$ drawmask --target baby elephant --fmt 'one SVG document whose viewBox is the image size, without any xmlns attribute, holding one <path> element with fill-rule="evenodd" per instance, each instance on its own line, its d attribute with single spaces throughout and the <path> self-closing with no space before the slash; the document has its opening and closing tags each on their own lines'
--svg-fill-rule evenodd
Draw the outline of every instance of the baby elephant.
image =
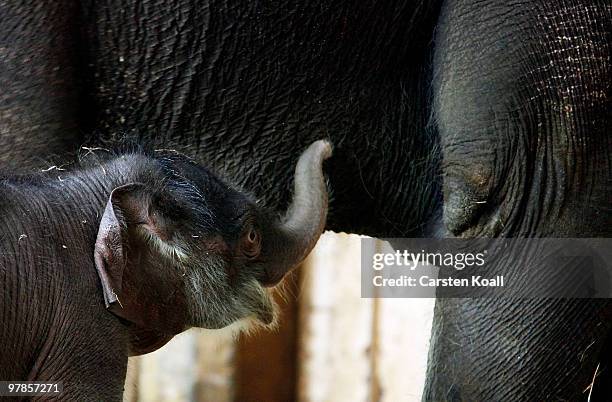
<svg viewBox="0 0 612 402">
<path fill-rule="evenodd" d="M 121 400 L 128 356 L 150 352 L 160 347 L 177 334 L 191 327 L 221 328 L 237 322 L 269 324 L 274 321 L 274 305 L 266 288 L 275 285 L 310 252 L 325 227 L 327 208 L 327 194 L 321 163 L 332 154 L 330 143 L 317 140 L 301 156 L 296 166 L 294 198 L 285 216 L 280 220 L 256 205 L 250 198 L 228 186 L 206 169 L 179 155 L 149 156 L 131 153 L 63 176 L 4 178 L 0 182 L 0 380 L 62 381 L 64 391 L 59 398 L 73 400 Z"/>
</svg>

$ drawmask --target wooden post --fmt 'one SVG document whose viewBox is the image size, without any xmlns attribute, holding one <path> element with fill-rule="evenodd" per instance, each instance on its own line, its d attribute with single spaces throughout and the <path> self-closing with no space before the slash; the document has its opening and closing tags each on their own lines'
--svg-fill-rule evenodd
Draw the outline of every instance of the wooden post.
<svg viewBox="0 0 612 402">
<path fill-rule="evenodd" d="M 372 374 L 371 360 L 372 354 L 373 316 L 374 304 L 371 299 L 360 299 L 360 237 L 354 236 L 325 234 L 315 250 L 305 264 L 302 296 L 300 300 L 300 322 L 301 326 L 299 360 L 298 401 L 303 402 L 370 401 Z"/>
<path fill-rule="evenodd" d="M 425 379 L 428 349 L 433 315 L 434 299 L 416 298 L 378 298 L 376 302 L 376 345 L 374 358 L 375 382 L 378 388 L 378 402 L 394 402 L 398 401 L 413 402 L 420 402 Z M 395 252 L 387 242 L 377 241 L 377 252 L 390 253 Z"/>
</svg>

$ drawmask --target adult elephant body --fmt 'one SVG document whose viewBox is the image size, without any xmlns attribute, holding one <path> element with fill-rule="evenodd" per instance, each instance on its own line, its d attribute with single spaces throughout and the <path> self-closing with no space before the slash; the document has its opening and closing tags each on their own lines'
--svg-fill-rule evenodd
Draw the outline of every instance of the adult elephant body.
<svg viewBox="0 0 612 402">
<path fill-rule="evenodd" d="M 111 143 L 121 137 L 155 140 L 160 147 L 181 149 L 281 211 L 288 203 L 291 172 L 300 150 L 319 137 L 329 137 L 337 149 L 328 167 L 332 192 L 328 228 L 378 236 L 498 236 L 605 237 L 610 236 L 612 83 L 612 4 L 608 1 L 545 1 L 500 3 L 495 1 L 437 2 L 412 1 L 312 2 L 291 5 L 284 2 L 84 1 L 69 6 L 50 1 L 10 2 L 0 5 L 0 75 L 6 89 L 0 96 L 2 162 L 6 168 L 32 168 L 46 155 L 75 152 L 82 143 Z M 579 400 L 597 372 L 592 401 L 610 376 L 605 346 L 610 327 L 608 302 L 572 301 L 448 300 L 438 300 L 425 400 Z M 95 131 L 94 140 L 83 135 Z"/>
</svg>

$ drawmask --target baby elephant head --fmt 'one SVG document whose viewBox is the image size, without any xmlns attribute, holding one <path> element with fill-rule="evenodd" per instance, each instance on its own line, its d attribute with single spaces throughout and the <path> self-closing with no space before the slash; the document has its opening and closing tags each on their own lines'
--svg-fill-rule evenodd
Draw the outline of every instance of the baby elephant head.
<svg viewBox="0 0 612 402">
<path fill-rule="evenodd" d="M 327 192 L 322 170 L 322 162 L 331 155 L 331 145 L 325 141 L 316 141 L 302 154 L 296 166 L 294 197 L 286 214 L 280 219 L 263 210 L 245 195 L 229 187 L 204 168 L 180 156 L 165 157 L 154 161 L 154 169 L 147 168 L 138 182 L 117 187 L 112 191 L 102 218 L 95 247 L 95 265 L 101 280 L 106 306 L 129 325 L 131 354 L 141 354 L 157 349 L 178 333 L 190 327 L 222 328 L 238 321 L 269 324 L 274 321 L 275 307 L 266 287 L 274 286 L 309 254 L 324 229 L 327 211 Z"/>
</svg>

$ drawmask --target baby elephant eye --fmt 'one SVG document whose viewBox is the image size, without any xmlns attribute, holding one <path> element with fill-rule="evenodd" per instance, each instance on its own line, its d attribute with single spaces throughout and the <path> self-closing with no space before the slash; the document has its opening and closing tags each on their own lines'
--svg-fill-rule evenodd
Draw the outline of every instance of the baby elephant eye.
<svg viewBox="0 0 612 402">
<path fill-rule="evenodd" d="M 247 258 L 254 258 L 258 256 L 260 251 L 261 241 L 259 232 L 253 227 L 249 227 L 244 234 L 241 243 L 242 251 Z"/>
</svg>

